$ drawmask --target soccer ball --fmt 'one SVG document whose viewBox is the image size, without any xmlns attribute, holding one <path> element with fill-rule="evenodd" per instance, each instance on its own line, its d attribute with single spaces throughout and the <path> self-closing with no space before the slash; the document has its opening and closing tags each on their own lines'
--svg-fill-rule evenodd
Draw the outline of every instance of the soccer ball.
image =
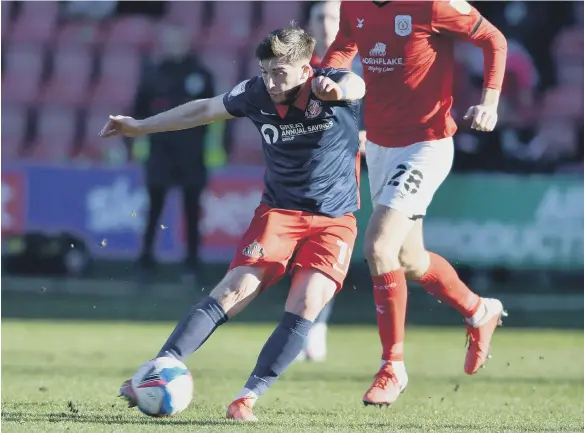
<svg viewBox="0 0 584 433">
<path fill-rule="evenodd" d="M 156 417 L 164 417 L 176 415 L 188 407 L 193 398 L 194 386 L 191 374 L 185 365 L 180 361 L 170 357 L 160 357 L 149 361 L 140 367 L 131 380 L 132 387 L 135 393 L 138 407 L 144 414 Z"/>
</svg>

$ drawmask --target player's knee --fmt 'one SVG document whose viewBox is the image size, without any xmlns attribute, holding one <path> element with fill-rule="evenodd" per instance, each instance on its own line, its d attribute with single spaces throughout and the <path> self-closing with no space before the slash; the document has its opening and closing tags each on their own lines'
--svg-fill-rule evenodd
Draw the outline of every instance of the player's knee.
<svg viewBox="0 0 584 433">
<path fill-rule="evenodd" d="M 223 308 L 225 312 L 228 312 L 251 296 L 255 296 L 261 285 L 264 274 L 264 269 L 257 267 L 238 267 L 229 271 L 220 283 L 211 292 L 210 296 L 216 299 Z"/>
<path fill-rule="evenodd" d="M 286 300 L 285 310 L 308 320 L 314 321 L 318 316 L 326 304 L 331 300 L 335 293 L 338 285 L 329 277 L 318 271 L 311 269 L 300 269 L 295 272 L 287 301 Z"/>
<path fill-rule="evenodd" d="M 398 255 L 399 249 L 392 245 L 391 242 L 385 241 L 382 239 L 371 241 L 365 241 L 365 249 L 364 253 L 371 270 L 377 274 L 389 272 L 400 268 L 400 264 Z"/>
<path fill-rule="evenodd" d="M 400 250 L 399 256 L 399 260 L 405 272 L 407 280 L 419 280 L 427 272 L 429 265 L 429 257 L 427 252 L 423 249 L 416 248 L 410 249 L 405 247 Z"/>
</svg>

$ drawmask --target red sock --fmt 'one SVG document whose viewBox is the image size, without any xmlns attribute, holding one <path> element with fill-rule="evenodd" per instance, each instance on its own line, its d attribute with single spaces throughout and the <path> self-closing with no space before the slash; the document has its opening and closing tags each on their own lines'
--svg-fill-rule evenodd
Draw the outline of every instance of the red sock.
<svg viewBox="0 0 584 433">
<path fill-rule="evenodd" d="M 429 251 L 430 259 L 430 265 L 428 270 L 419 281 L 426 291 L 440 300 L 458 311 L 466 318 L 472 317 L 476 312 L 480 305 L 480 297 L 469 289 L 459 278 L 454 268 L 442 257 Z"/>
<path fill-rule="evenodd" d="M 406 307 L 407 303 L 407 285 L 404 272 L 402 269 L 381 275 L 372 277 L 374 288 L 374 298 L 376 306 L 378 326 L 379 333 L 383 350 L 382 359 L 388 361 L 403 361 Z"/>
</svg>

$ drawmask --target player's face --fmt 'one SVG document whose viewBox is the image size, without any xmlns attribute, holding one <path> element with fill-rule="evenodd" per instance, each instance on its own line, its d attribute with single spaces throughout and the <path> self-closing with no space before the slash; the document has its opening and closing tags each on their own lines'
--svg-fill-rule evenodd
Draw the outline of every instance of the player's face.
<svg viewBox="0 0 584 433">
<path fill-rule="evenodd" d="M 334 40 L 339 29 L 340 9 L 340 3 L 336 1 L 328 1 L 316 5 L 312 8 L 309 23 L 309 31 L 314 36 L 318 43 L 324 44 L 325 48 L 328 48 Z"/>
<path fill-rule="evenodd" d="M 310 74 L 310 67 L 307 60 L 293 64 L 277 58 L 273 58 L 260 61 L 260 68 L 266 88 L 272 100 L 278 104 L 284 104 L 291 103 L 295 98 L 302 85 L 306 82 Z"/>
</svg>

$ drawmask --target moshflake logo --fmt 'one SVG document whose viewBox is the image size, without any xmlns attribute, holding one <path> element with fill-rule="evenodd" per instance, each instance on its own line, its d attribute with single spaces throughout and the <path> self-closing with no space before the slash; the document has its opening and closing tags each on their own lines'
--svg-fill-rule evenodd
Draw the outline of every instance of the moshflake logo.
<svg viewBox="0 0 584 433">
<path fill-rule="evenodd" d="M 265 253 L 264 249 L 259 243 L 256 239 L 253 243 L 246 247 L 242 250 L 241 254 L 254 259 L 259 259 L 264 257 Z"/>
<path fill-rule="evenodd" d="M 363 65 L 367 65 L 367 70 L 371 72 L 375 72 L 379 73 L 384 72 L 393 72 L 396 65 L 403 65 L 403 57 L 387 57 L 387 44 L 378 41 L 369 52 L 369 57 L 363 57 L 361 61 Z"/>
<path fill-rule="evenodd" d="M 386 55 L 386 44 L 379 42 L 377 42 L 374 47 L 370 50 L 369 54 L 370 56 L 385 57 Z"/>
<path fill-rule="evenodd" d="M 356 27 L 360 29 L 363 28 L 364 24 L 364 19 L 358 18 L 357 19 L 357 23 Z"/>
<path fill-rule="evenodd" d="M 407 36 L 411 34 L 412 30 L 412 17 L 409 15 L 397 15 L 395 18 L 395 33 L 399 36 Z"/>
<path fill-rule="evenodd" d="M 228 96 L 228 100 L 232 100 L 235 97 L 239 95 L 244 93 L 246 90 L 246 86 L 249 80 L 244 80 L 233 88 L 229 94 Z"/>
<path fill-rule="evenodd" d="M 278 140 L 279 136 L 279 132 L 277 128 L 275 126 L 268 124 L 263 124 L 260 131 L 263 137 L 267 144 L 275 144 Z"/>
<path fill-rule="evenodd" d="M 140 232 L 144 226 L 144 211 L 148 201 L 147 194 L 143 188 L 132 187 L 129 177 L 119 176 L 111 185 L 101 185 L 96 187 L 89 191 L 86 198 L 87 218 L 87 228 L 91 231 L 98 232 L 107 231 L 118 232 L 125 231 Z M 136 215 L 134 218 L 130 215 Z"/>
<path fill-rule="evenodd" d="M 310 100 L 305 113 L 306 118 L 311 119 L 317 117 L 322 111 L 322 105 L 321 101 L 317 100 Z"/>
</svg>

